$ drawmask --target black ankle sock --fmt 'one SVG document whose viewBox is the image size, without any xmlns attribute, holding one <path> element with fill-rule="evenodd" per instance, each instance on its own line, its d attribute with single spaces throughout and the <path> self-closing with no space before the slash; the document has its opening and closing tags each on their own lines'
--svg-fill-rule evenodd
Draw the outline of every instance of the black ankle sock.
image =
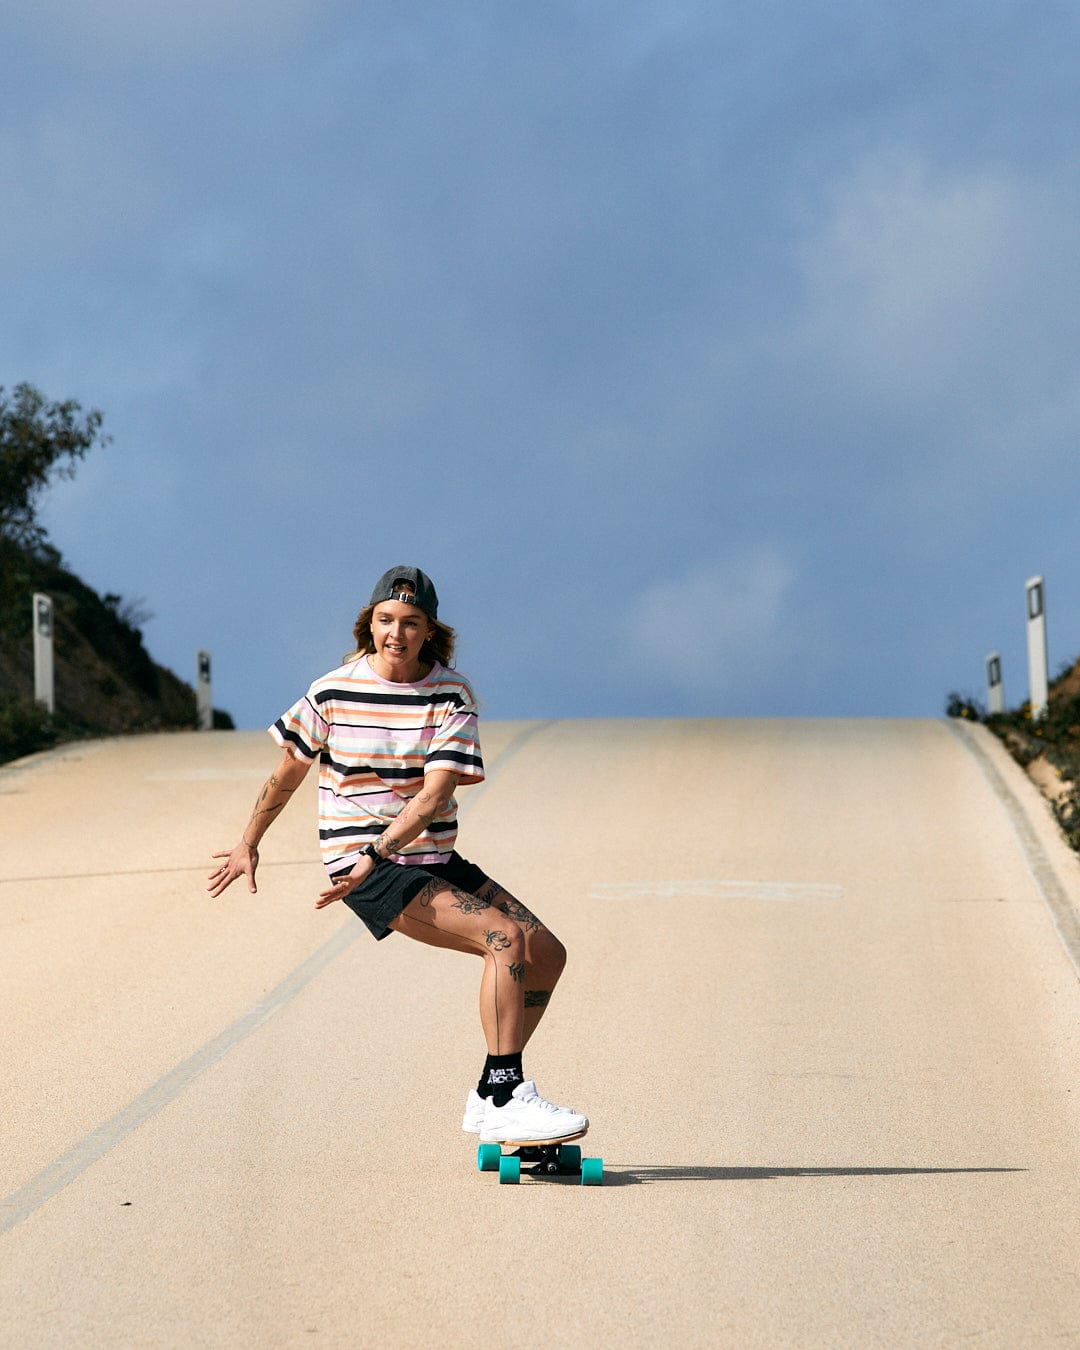
<svg viewBox="0 0 1080 1350">
<path fill-rule="evenodd" d="M 511 1055 L 495 1056 L 488 1054 L 477 1090 L 480 1097 L 491 1098 L 497 1107 L 503 1106 L 511 1097 L 516 1086 L 523 1081 L 522 1053 Z"/>
</svg>

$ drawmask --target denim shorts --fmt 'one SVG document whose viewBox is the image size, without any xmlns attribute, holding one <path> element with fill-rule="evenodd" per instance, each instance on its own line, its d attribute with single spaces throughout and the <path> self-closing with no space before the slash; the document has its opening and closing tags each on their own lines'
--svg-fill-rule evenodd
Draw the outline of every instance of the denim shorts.
<svg viewBox="0 0 1080 1350">
<path fill-rule="evenodd" d="M 439 879 L 460 890 L 475 894 L 489 879 L 482 869 L 453 852 L 445 864 L 404 865 L 384 860 L 379 862 L 366 879 L 344 898 L 344 902 L 365 924 L 376 940 L 382 940 L 393 931 L 389 926 L 431 879 Z"/>
</svg>

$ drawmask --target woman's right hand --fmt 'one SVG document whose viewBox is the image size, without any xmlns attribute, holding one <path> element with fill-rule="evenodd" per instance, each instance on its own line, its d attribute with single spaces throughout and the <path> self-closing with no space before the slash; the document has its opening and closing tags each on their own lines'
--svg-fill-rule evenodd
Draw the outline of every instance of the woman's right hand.
<svg viewBox="0 0 1080 1350">
<path fill-rule="evenodd" d="M 255 875 L 259 859 L 258 849 L 242 841 L 229 852 L 220 852 L 212 855 L 214 859 L 226 859 L 221 865 L 209 874 L 207 891 L 215 899 L 235 880 L 241 876 L 247 876 L 250 893 L 257 893 Z"/>
<path fill-rule="evenodd" d="M 366 854 L 361 856 L 350 872 L 330 885 L 328 889 L 322 892 L 315 903 L 315 908 L 320 909 L 344 898 L 374 871 L 375 864 L 372 858 Z"/>
</svg>

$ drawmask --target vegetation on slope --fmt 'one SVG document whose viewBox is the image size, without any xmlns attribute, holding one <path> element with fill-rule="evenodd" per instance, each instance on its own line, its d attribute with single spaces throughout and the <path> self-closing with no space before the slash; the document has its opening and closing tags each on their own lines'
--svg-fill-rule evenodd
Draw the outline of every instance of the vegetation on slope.
<svg viewBox="0 0 1080 1350">
<path fill-rule="evenodd" d="M 1030 704 L 1025 702 L 1016 710 L 991 715 L 974 699 L 954 693 L 948 695 L 947 715 L 981 722 L 1001 739 L 1015 760 L 1024 767 L 1049 800 L 1057 819 L 1071 846 L 1080 853 L 1080 663 L 1079 659 L 1063 669 L 1051 686 L 1047 709 L 1039 719 L 1032 719 Z"/>
<path fill-rule="evenodd" d="M 41 495 L 53 478 L 70 476 L 76 463 L 93 444 L 103 444 L 100 412 L 83 415 L 78 403 L 49 404 L 31 385 L 19 385 L 9 397 L 0 386 L 0 763 L 76 738 L 176 728 L 192 728 L 197 724 L 194 689 L 151 659 L 139 628 L 139 607 L 107 593 L 103 598 L 66 568 L 60 554 L 49 542 L 37 514 Z M 32 594 L 46 592 L 53 600 L 56 713 L 51 715 L 34 700 L 33 673 Z M 215 726 L 232 727 L 227 714 L 215 712 Z"/>
</svg>

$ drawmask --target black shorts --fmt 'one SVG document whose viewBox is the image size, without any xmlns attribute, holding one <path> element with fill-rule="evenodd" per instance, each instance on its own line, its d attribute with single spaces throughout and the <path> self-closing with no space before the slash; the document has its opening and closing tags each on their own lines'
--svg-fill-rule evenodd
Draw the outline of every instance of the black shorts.
<svg viewBox="0 0 1080 1350">
<path fill-rule="evenodd" d="M 455 850 L 446 864 L 402 865 L 384 860 L 379 862 L 366 879 L 344 898 L 344 902 L 365 924 L 377 940 L 382 940 L 393 932 L 389 926 L 431 879 L 440 879 L 459 889 L 475 895 L 489 879 L 482 869 L 464 859 Z"/>
</svg>

